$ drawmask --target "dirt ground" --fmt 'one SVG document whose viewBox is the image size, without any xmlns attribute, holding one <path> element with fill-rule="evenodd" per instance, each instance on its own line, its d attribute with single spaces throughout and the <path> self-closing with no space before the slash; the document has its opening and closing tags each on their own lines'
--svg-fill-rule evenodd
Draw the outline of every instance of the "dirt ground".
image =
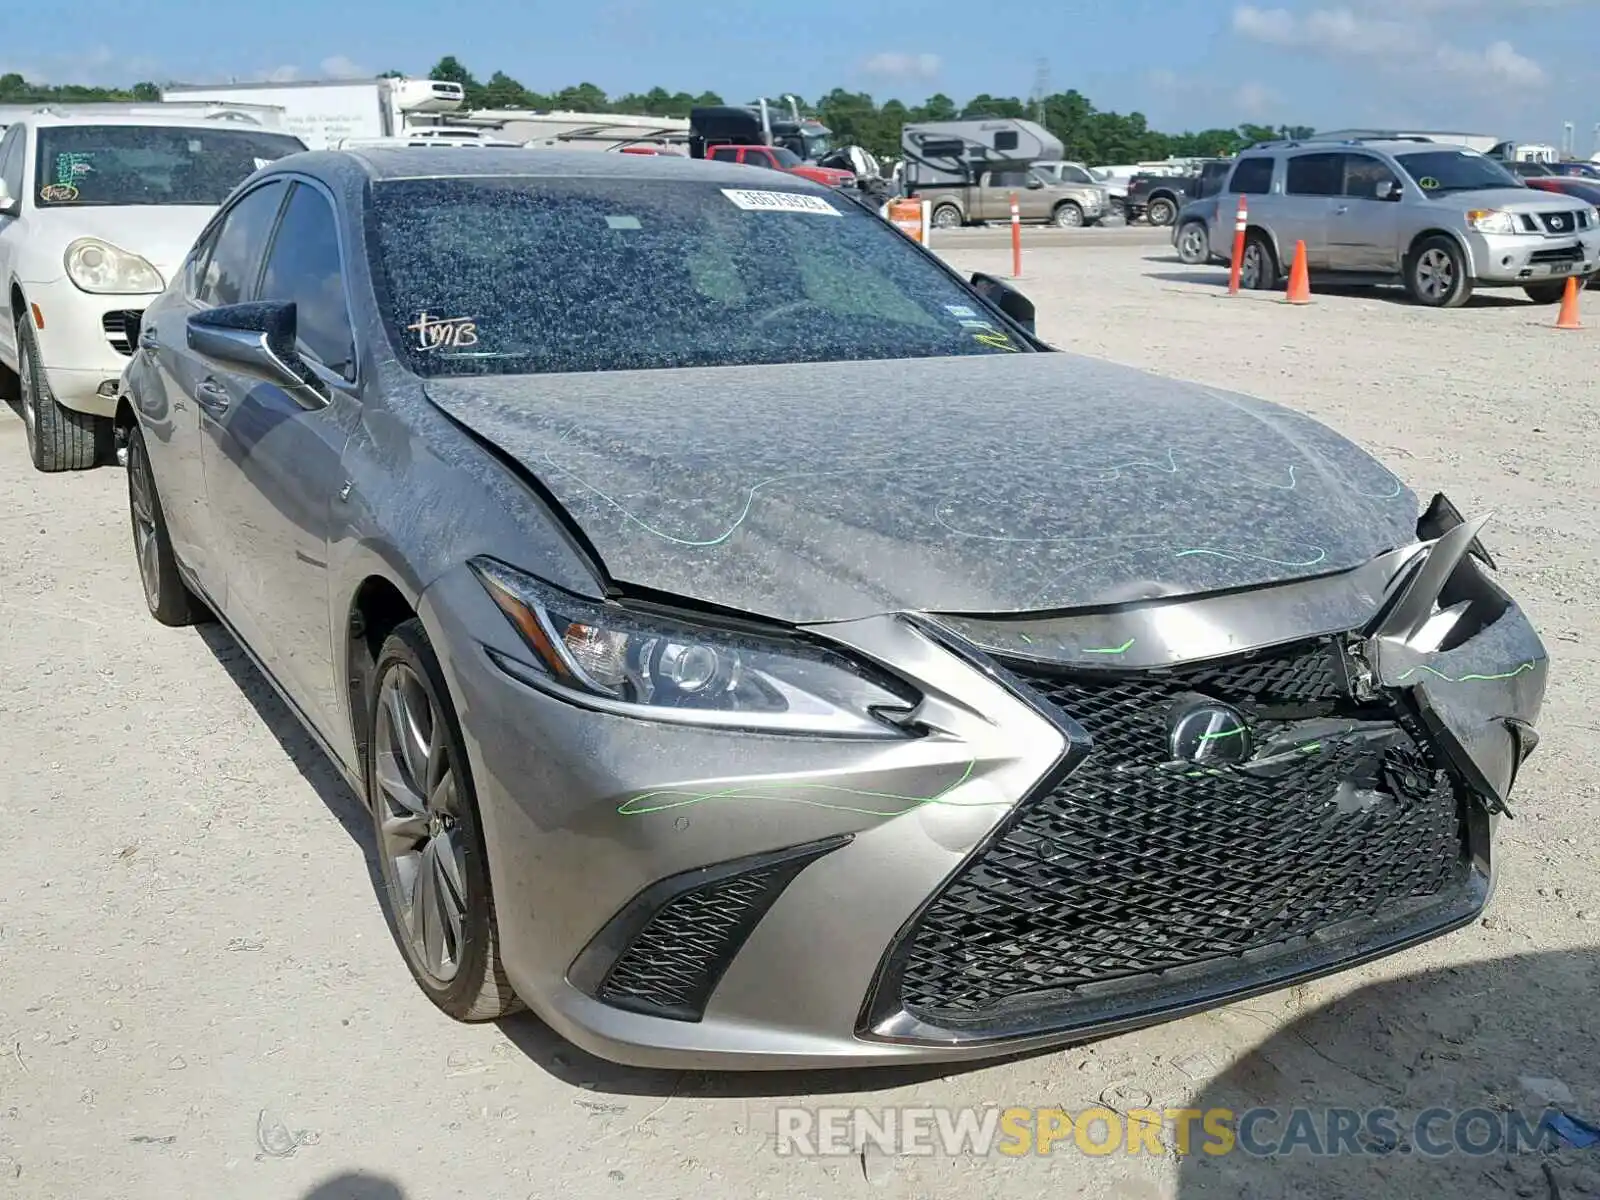
<svg viewBox="0 0 1600 1200">
<path fill-rule="evenodd" d="M 0 411 L 0 811 L 7 845 L 0 870 L 0 1193 L 36 1198 L 355 1200 L 854 1197 L 1259 1197 L 1600 1195 L 1600 1152 L 1317 1158 L 1081 1153 L 1062 1142 L 1050 1156 L 778 1157 L 774 1113 L 780 1105 L 1162 1107 L 1538 1110 L 1547 1099 L 1600 1123 L 1600 909 L 1595 660 L 1600 634 L 1597 568 L 1600 294 L 1583 332 L 1554 331 L 1555 312 L 1506 292 L 1453 312 L 1426 312 L 1374 291 L 1290 308 L 1273 295 L 1224 296 L 1221 273 L 1188 271 L 1156 246 L 1086 243 L 1028 250 L 1021 287 L 1039 304 L 1042 331 L 1060 346 L 1281 401 L 1323 419 L 1379 454 L 1425 497 L 1443 488 L 1468 515 L 1495 510 L 1485 540 L 1546 637 L 1553 663 L 1541 745 L 1522 780 L 1516 820 L 1501 825 L 1499 893 L 1485 921 L 1396 960 L 1089 1047 L 949 1073 L 752 1076 L 657 1073 L 612 1068 L 558 1042 L 532 1018 L 468 1028 L 442 1018 L 412 985 L 379 914 L 363 813 L 260 678 L 219 632 L 164 630 L 146 616 L 132 558 L 122 471 L 42 477 L 27 467 L 21 422 Z M 960 269 L 1009 270 L 1008 250 L 950 249 Z"/>
</svg>

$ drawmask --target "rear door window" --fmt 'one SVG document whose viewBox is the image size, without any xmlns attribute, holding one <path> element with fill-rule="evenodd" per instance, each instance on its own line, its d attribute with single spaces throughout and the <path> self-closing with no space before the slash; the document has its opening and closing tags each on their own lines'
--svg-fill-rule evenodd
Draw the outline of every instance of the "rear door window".
<svg viewBox="0 0 1600 1200">
<path fill-rule="evenodd" d="M 1300 155 L 1290 158 L 1287 163 L 1285 193 L 1292 195 L 1326 197 L 1343 195 L 1343 167 L 1344 155 L 1340 153 L 1314 153 Z"/>
<path fill-rule="evenodd" d="M 1239 159 L 1232 174 L 1230 190 L 1236 193 L 1249 194 L 1267 194 L 1271 189 L 1274 160 L 1264 155 Z"/>
</svg>

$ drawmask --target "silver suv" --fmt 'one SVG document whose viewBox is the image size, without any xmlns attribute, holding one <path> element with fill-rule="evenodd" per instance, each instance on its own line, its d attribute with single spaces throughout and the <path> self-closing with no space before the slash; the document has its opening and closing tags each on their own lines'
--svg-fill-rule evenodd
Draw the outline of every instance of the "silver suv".
<svg viewBox="0 0 1600 1200">
<path fill-rule="evenodd" d="M 1304 241 L 1309 272 L 1331 283 L 1402 283 L 1416 302 L 1433 307 L 1456 307 L 1466 302 L 1475 287 L 1522 287 L 1535 302 L 1552 303 L 1560 299 L 1568 276 L 1586 277 L 1600 269 L 1600 209 L 1572 197 L 1530 189 L 1496 161 L 1470 149 L 1416 138 L 1330 142 L 1290 141 L 1260 144 L 1241 153 L 1221 194 L 1185 207 L 1174 227 L 1173 242 L 1186 262 L 1229 253 L 1239 196 L 1248 198 L 1248 226 L 1240 283 L 1247 288 L 1273 288 L 1289 270 L 1297 241 Z"/>
</svg>

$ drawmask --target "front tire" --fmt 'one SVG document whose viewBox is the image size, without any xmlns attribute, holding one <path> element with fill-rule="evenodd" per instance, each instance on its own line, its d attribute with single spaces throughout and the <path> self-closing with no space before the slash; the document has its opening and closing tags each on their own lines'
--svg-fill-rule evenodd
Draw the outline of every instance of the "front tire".
<svg viewBox="0 0 1600 1200">
<path fill-rule="evenodd" d="M 1072 201 L 1065 201 L 1056 207 L 1052 214 L 1052 224 L 1057 227 L 1066 228 L 1079 228 L 1084 226 L 1085 222 L 1083 210 L 1080 205 Z"/>
<path fill-rule="evenodd" d="M 960 227 L 963 223 L 961 212 L 956 206 L 947 204 L 937 207 L 932 213 L 930 219 L 932 226 L 939 229 L 952 229 Z"/>
<path fill-rule="evenodd" d="M 111 421 L 63 407 L 54 397 L 44 370 L 32 325 L 25 312 L 17 322 L 19 396 L 30 459 L 37 471 L 49 473 L 94 468 L 101 458 L 101 448 L 110 440 Z"/>
<path fill-rule="evenodd" d="M 1408 293 L 1414 302 L 1427 307 L 1454 308 L 1465 304 L 1472 294 L 1472 280 L 1468 275 L 1465 257 L 1456 242 L 1444 235 L 1435 235 L 1424 239 L 1414 248 L 1406 263 L 1405 280 Z"/>
<path fill-rule="evenodd" d="M 500 963 L 498 931 L 481 824 L 462 734 L 436 657 L 421 623 L 415 618 L 399 624 L 380 649 L 369 697 L 366 778 L 384 884 L 384 905 L 395 939 L 418 986 L 438 1008 L 459 1021 L 497 1020 L 521 1007 Z"/>
<path fill-rule="evenodd" d="M 1245 290 L 1270 290 L 1276 287 L 1281 272 L 1274 252 L 1265 235 L 1258 231 L 1251 231 L 1247 236 L 1240 268 L 1240 285 Z"/>
<path fill-rule="evenodd" d="M 1147 222 L 1152 226 L 1161 227 L 1170 226 L 1176 218 L 1177 212 L 1177 206 L 1173 201 L 1165 197 L 1159 197 L 1150 201 L 1146 211 Z"/>
<path fill-rule="evenodd" d="M 203 604 L 188 588 L 179 575 L 164 514 L 154 481 L 141 429 L 136 424 L 129 433 L 127 471 L 130 512 L 137 565 L 150 614 L 163 625 L 177 627 L 192 625 L 209 615 Z"/>
</svg>

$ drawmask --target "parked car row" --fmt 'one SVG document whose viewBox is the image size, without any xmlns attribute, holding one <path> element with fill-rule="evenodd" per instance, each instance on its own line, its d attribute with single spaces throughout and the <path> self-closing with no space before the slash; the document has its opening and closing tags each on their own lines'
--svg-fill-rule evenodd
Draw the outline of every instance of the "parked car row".
<svg viewBox="0 0 1600 1200">
<path fill-rule="evenodd" d="M 0 365 L 14 374 L 32 462 L 42 471 L 91 467 L 113 453 L 112 426 L 121 371 L 134 351 L 139 312 L 169 283 L 200 229 L 236 186 L 260 166 L 306 148 L 299 139 L 242 121 L 160 116 L 73 118 L 42 112 L 10 124 L 0 144 Z"/>
<path fill-rule="evenodd" d="M 1474 920 L 1495 874 L 1492 833 L 1536 735 L 1547 657 L 1538 634 L 1497 581 L 1474 520 L 1417 496 L 1357 446 L 1298 413 L 1058 351 L 1036 335 L 1031 305 L 1006 283 L 958 274 L 868 209 L 813 181 L 736 164 L 482 147 L 466 155 L 417 147 L 275 155 L 263 160 L 172 255 L 125 337 L 113 417 L 124 444 L 137 577 L 154 618 L 168 625 L 217 620 L 235 636 L 370 810 L 385 912 L 416 985 L 461 1020 L 492 1020 L 526 1003 L 559 1033 L 599 1056 L 648 1067 L 779 1068 L 965 1059 L 1035 1049 L 1163 1019 L 1307 979 L 1419 943 Z M 127 241 L 115 200 L 145 193 L 94 191 L 112 159 L 28 156 L 22 182 L 101 200 L 106 242 Z M 137 264 L 80 266 L 77 279 L 156 281 Z M 1152 446 L 1181 426 L 1183 442 L 1147 471 Z"/>
<path fill-rule="evenodd" d="M 1241 284 L 1247 288 L 1274 288 L 1287 276 L 1296 244 L 1303 243 L 1311 278 L 1335 284 L 1401 284 L 1418 304 L 1451 308 L 1465 303 L 1477 287 L 1518 287 L 1539 304 L 1559 301 L 1571 276 L 1588 282 L 1600 269 L 1600 213 L 1593 188 L 1577 177 L 1522 178 L 1476 150 L 1413 138 L 1286 141 L 1255 146 L 1235 159 L 1219 194 L 1184 206 L 1174 225 L 1173 243 L 1184 263 L 1197 264 L 1231 258 L 1238 199 L 1247 201 L 1248 223 L 1241 265 Z"/>
</svg>

